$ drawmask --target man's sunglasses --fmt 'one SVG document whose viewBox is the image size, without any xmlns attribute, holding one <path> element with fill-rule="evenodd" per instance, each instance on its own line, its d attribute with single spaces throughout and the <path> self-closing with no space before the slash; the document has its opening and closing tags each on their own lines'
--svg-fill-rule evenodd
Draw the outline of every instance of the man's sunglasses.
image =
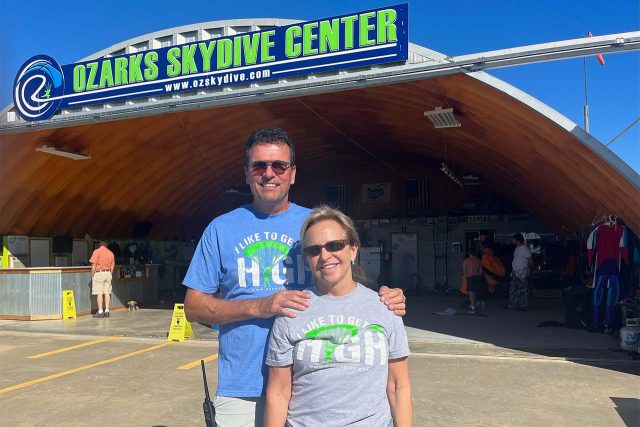
<svg viewBox="0 0 640 427">
<path fill-rule="evenodd" d="M 249 168 L 253 175 L 260 175 L 264 174 L 270 165 L 272 169 L 276 175 L 280 175 L 284 174 L 287 170 L 293 166 L 293 163 L 289 163 L 284 161 L 277 160 L 272 162 L 258 161 L 252 163 Z"/>
<path fill-rule="evenodd" d="M 338 252 L 344 249 L 348 245 L 352 243 L 348 240 L 335 240 L 327 242 L 323 245 L 313 245 L 305 247 L 302 250 L 305 255 L 310 256 L 316 256 L 320 255 L 323 247 L 329 252 L 333 253 Z"/>
</svg>

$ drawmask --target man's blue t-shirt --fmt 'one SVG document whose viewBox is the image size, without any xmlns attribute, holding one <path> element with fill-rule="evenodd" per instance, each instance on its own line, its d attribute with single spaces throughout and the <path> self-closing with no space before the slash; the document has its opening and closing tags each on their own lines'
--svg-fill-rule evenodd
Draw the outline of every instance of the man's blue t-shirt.
<svg viewBox="0 0 640 427">
<path fill-rule="evenodd" d="M 300 228 L 311 210 L 292 204 L 285 212 L 271 216 L 254 211 L 248 204 L 214 219 L 205 230 L 195 252 L 183 284 L 204 293 L 213 294 L 219 290 L 224 300 L 237 300 L 266 297 L 283 289 L 304 289 L 310 285 L 311 272 L 305 268 L 299 240 Z M 266 388 L 267 368 L 264 364 L 269 334 L 274 318 L 264 319 L 252 319 L 220 326 L 219 338 L 218 386 L 216 395 L 234 397 L 254 397 L 263 396 Z"/>
</svg>

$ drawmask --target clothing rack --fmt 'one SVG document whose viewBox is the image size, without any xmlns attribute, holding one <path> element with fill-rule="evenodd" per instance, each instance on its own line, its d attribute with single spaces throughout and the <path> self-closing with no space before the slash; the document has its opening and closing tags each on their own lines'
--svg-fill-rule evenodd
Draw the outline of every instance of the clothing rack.
<svg viewBox="0 0 640 427">
<path fill-rule="evenodd" d="M 612 212 L 608 213 L 600 211 L 593 219 L 590 227 L 592 228 L 597 225 L 601 224 L 612 225 L 625 225 L 622 219 L 616 212 Z"/>
</svg>

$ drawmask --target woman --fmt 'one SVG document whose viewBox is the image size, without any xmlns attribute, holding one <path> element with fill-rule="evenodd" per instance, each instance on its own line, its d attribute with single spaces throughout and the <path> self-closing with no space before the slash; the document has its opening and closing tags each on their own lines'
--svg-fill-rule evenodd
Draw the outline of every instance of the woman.
<svg viewBox="0 0 640 427">
<path fill-rule="evenodd" d="M 361 243 L 351 220 L 340 211 L 325 206 L 314 209 L 302 226 L 301 235 L 304 256 L 317 283 L 308 291 L 311 295 L 310 307 L 293 318 L 279 317 L 274 321 L 267 352 L 266 363 L 270 366 L 266 397 L 265 426 L 346 426 L 389 427 L 392 418 L 395 427 L 412 426 L 411 393 L 407 358 L 409 350 L 402 319 L 391 312 L 381 303 L 377 294 L 354 280 L 354 263 Z"/>
<path fill-rule="evenodd" d="M 483 291 L 484 281 L 481 262 L 477 255 L 477 248 L 472 248 L 469 252 L 467 257 L 463 263 L 463 277 L 466 279 L 469 298 L 469 314 L 476 314 L 476 308 L 480 308 L 480 306 L 476 306 L 477 295 Z"/>
</svg>

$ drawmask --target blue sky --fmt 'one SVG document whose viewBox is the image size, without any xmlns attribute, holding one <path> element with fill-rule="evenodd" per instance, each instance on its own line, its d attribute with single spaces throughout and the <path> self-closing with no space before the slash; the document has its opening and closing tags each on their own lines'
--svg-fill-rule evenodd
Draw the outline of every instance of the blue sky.
<svg viewBox="0 0 640 427">
<path fill-rule="evenodd" d="M 11 90 L 17 69 L 30 57 L 37 54 L 47 54 L 62 64 L 73 63 L 93 53 L 122 41 L 157 30 L 200 22 L 238 18 L 272 17 L 307 20 L 353 12 L 403 2 L 385 1 L 216 1 L 212 0 L 170 1 L 166 0 L 144 1 L 118 0 L 95 3 L 84 1 L 0 0 L 0 110 L 12 102 Z M 589 31 L 599 35 L 640 30 L 640 9 L 638 0 L 599 1 L 595 0 L 522 0 L 515 2 L 495 0 L 476 1 L 472 0 L 444 1 L 409 1 L 409 38 L 412 42 L 451 56 L 582 37 Z M 640 52 L 605 55 L 606 64 L 602 66 L 593 58 L 587 58 L 587 74 L 591 134 L 603 143 L 607 143 L 640 116 Z M 535 97 L 583 127 L 584 85 L 583 59 L 572 59 L 492 70 L 488 72 Z M 610 145 L 611 151 L 640 173 L 640 123 Z"/>
</svg>

